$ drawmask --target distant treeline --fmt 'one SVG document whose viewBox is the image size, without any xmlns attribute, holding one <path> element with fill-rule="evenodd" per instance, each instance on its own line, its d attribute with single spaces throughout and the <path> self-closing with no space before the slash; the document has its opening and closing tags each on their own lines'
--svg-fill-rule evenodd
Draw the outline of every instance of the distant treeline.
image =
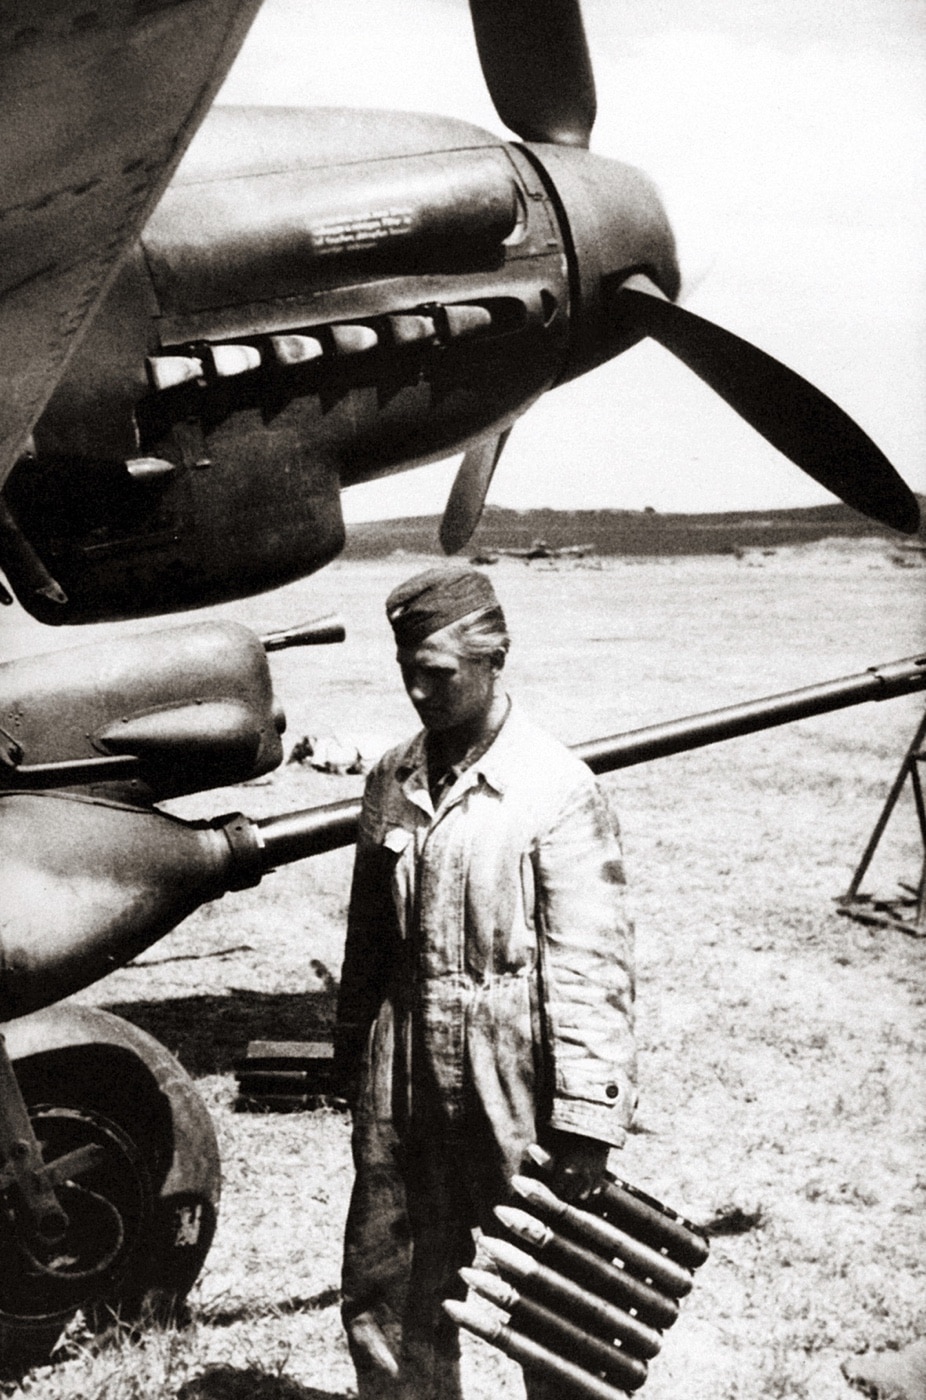
<svg viewBox="0 0 926 1400">
<path fill-rule="evenodd" d="M 465 553 L 472 555 L 510 549 L 529 549 L 538 539 L 555 549 L 589 544 L 598 555 L 673 555 L 735 552 L 745 548 L 785 546 L 836 537 L 882 537 L 898 544 L 905 538 L 840 503 L 811 508 L 708 514 L 662 514 L 655 511 L 597 510 L 561 511 L 546 509 L 520 511 L 489 506 Z M 350 525 L 345 557 L 370 558 L 385 556 L 396 550 L 417 553 L 438 552 L 437 536 L 439 516 L 423 516 Z M 923 528 L 918 539 L 926 539 Z M 921 510 L 926 502 L 921 496 Z"/>
</svg>

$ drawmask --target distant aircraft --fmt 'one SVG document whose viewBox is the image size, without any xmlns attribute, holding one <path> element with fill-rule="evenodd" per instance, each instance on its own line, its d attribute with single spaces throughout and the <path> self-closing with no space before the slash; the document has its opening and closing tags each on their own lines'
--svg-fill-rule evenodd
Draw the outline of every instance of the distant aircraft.
<svg viewBox="0 0 926 1400">
<path fill-rule="evenodd" d="M 528 563 L 539 559 L 584 558 L 594 553 L 594 545 L 590 543 L 564 546 L 553 546 L 543 539 L 538 538 L 525 548 L 500 548 L 493 552 L 496 559 L 501 556 L 525 559 Z M 475 556 L 473 562 L 492 562 L 491 558 Z"/>
</svg>

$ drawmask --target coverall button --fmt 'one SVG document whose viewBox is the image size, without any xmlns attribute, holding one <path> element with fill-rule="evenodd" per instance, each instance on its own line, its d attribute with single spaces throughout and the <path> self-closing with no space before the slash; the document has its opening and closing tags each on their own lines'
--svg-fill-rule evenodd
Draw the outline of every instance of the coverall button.
<svg viewBox="0 0 926 1400">
<path fill-rule="evenodd" d="M 618 1084 L 611 1083 L 606 1086 L 605 1094 L 608 1098 L 613 1099 L 618 1097 L 619 1091 Z"/>
</svg>

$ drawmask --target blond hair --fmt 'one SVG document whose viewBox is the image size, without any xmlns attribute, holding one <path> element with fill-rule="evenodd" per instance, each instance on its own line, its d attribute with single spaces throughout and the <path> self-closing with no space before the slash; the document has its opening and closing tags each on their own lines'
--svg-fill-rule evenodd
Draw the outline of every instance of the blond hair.
<svg viewBox="0 0 926 1400">
<path fill-rule="evenodd" d="M 489 606 L 466 615 L 442 628 L 439 634 L 441 642 L 465 659 L 474 659 L 500 652 L 506 657 L 512 642 L 501 606 Z"/>
</svg>

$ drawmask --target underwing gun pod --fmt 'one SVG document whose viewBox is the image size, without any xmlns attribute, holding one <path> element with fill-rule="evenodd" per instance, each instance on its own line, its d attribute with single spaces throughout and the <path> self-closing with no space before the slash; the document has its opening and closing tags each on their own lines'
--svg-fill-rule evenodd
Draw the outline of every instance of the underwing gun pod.
<svg viewBox="0 0 926 1400">
<path fill-rule="evenodd" d="M 454 1321 L 502 1350 L 526 1367 L 556 1383 L 560 1394 L 598 1400 L 614 1400 L 641 1387 L 647 1376 L 648 1361 L 660 1351 L 663 1333 L 678 1317 L 679 1301 L 691 1290 L 693 1273 L 708 1257 L 708 1241 L 696 1227 L 666 1206 L 612 1177 L 580 1207 L 561 1201 L 543 1180 L 517 1174 L 510 1183 L 519 1206 L 497 1205 L 495 1216 L 517 1243 L 488 1238 L 482 1241 L 502 1276 L 464 1268 L 460 1276 L 477 1293 L 507 1314 L 507 1322 L 452 1299 L 443 1305 Z M 535 1145 L 527 1153 L 542 1178 L 548 1168 L 549 1156 Z"/>
<path fill-rule="evenodd" d="M 27 1361 L 46 1354 L 78 1307 L 92 1326 L 113 1314 L 135 1316 L 155 1298 L 168 1311 L 184 1297 L 201 1269 L 214 1233 L 220 1190 L 219 1154 L 209 1113 L 183 1068 L 156 1040 L 119 1018 L 59 1000 L 128 961 L 204 901 L 260 879 L 261 865 L 249 823 L 234 814 L 211 822 L 181 822 L 158 809 L 159 801 L 264 774 L 281 762 L 284 718 L 274 699 L 265 651 L 343 638 L 343 627 L 327 619 L 261 640 L 237 623 L 202 623 L 5 664 L 0 669 L 0 856 L 4 894 L 0 933 L 0 1190 L 0 1362 Z"/>
</svg>

